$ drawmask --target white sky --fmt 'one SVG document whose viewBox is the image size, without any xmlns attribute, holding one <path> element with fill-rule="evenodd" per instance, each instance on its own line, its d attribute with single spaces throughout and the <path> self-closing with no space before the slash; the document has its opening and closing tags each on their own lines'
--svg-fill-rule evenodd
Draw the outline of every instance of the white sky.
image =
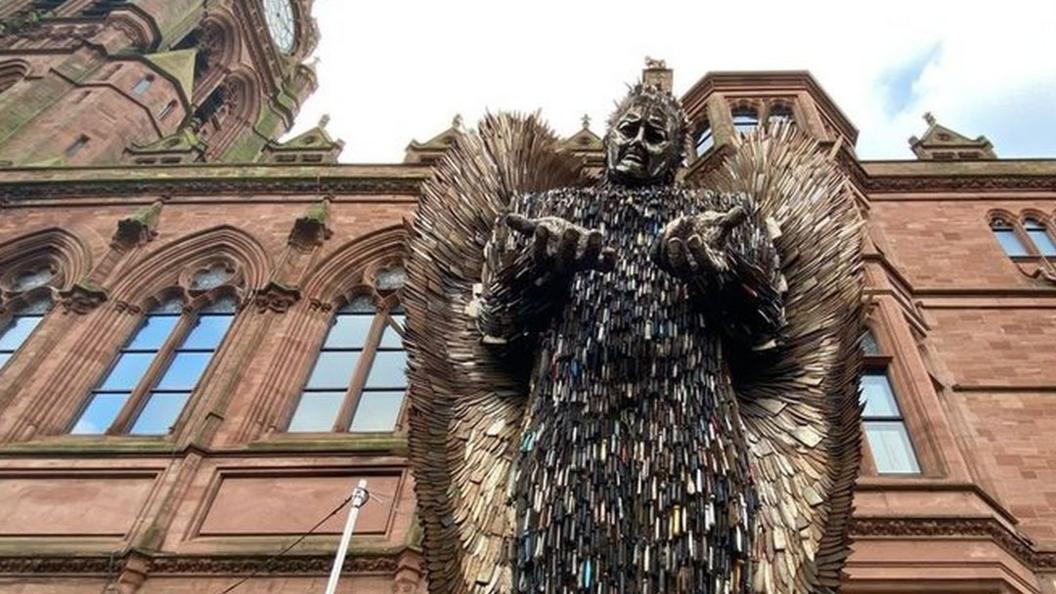
<svg viewBox="0 0 1056 594">
<path fill-rule="evenodd" d="M 1056 157 L 1056 0 L 1004 0 L 1000 2 L 920 0 L 841 1 L 651 0 L 538 0 L 516 3 L 500 0 L 316 0 L 314 13 L 323 35 L 318 49 L 320 89 L 305 105 L 293 133 L 315 125 L 323 113 L 331 114 L 330 133 L 346 141 L 342 162 L 399 163 L 411 138 L 424 141 L 447 128 L 456 112 L 474 124 L 486 110 L 541 111 L 561 136 L 577 132 L 584 112 L 593 117 L 592 129 L 599 134 L 614 102 L 639 75 L 646 55 L 664 59 L 675 71 L 675 91 L 678 96 L 710 70 L 808 69 L 861 131 L 857 149 L 862 159 L 912 159 L 906 140 L 927 128 L 920 116 L 930 109 L 941 123 L 971 137 L 986 134 L 1001 157 Z"/>
</svg>

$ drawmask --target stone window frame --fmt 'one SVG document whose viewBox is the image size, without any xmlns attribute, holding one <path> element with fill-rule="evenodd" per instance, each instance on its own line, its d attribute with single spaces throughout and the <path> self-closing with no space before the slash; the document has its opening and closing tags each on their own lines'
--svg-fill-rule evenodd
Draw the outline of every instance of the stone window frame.
<svg viewBox="0 0 1056 594">
<path fill-rule="evenodd" d="M 389 290 L 378 287 L 377 279 L 380 272 L 405 265 L 401 256 L 380 260 L 367 268 L 362 282 L 328 303 L 316 303 L 315 309 L 326 313 L 329 321 L 322 330 L 313 337 L 309 350 L 312 354 L 306 366 L 299 371 L 296 392 L 289 398 L 280 418 L 283 435 L 287 437 L 331 435 L 401 435 L 406 433 L 409 396 L 405 393 L 392 431 L 372 432 L 359 432 L 350 430 L 385 329 L 391 326 L 404 338 L 406 334 L 406 324 L 401 328 L 392 318 L 394 308 L 402 307 L 402 288 Z M 289 426 L 303 397 L 307 383 L 314 369 L 318 354 L 322 351 L 334 317 L 344 305 L 362 297 L 370 299 L 376 310 L 353 373 L 334 423 L 329 431 L 289 431 Z M 409 385 L 404 388 L 409 391 Z"/>
<path fill-rule="evenodd" d="M 110 359 L 75 408 L 63 434 L 78 439 L 89 439 L 104 436 L 129 436 L 147 439 L 174 439 L 186 424 L 213 372 L 222 362 L 226 348 L 231 343 L 239 318 L 246 309 L 245 272 L 233 261 L 222 256 L 202 261 L 182 271 L 175 286 L 168 287 L 143 300 L 140 305 L 118 304 L 124 309 L 132 309 L 139 315 L 139 320 L 111 353 Z M 234 317 L 223 338 L 213 351 L 210 359 L 169 431 L 165 434 L 132 434 L 131 430 L 152 392 L 170 367 L 173 355 L 194 328 L 203 309 L 225 298 L 232 299 L 237 303 Z M 153 309 L 175 298 L 184 304 L 179 320 L 156 353 L 147 369 L 136 383 L 129 397 L 109 427 L 102 434 L 72 434 L 73 430 L 92 400 L 100 384 L 105 381 L 126 346 L 142 329 L 144 321 Z M 194 288 L 194 280 L 199 274 L 214 269 L 220 265 L 230 271 L 230 276 L 222 285 L 204 289 Z"/>
<path fill-rule="evenodd" d="M 1031 278 L 1056 283 L 1056 255 L 1046 255 L 1041 252 L 1026 228 L 1026 221 L 1033 220 L 1041 225 L 1050 241 L 1056 244 L 1056 230 L 1054 217 L 1034 208 L 1026 208 L 1017 214 L 1004 209 L 993 209 L 987 213 L 986 221 L 991 235 L 1004 256 L 1016 265 L 1020 272 Z M 1012 230 L 1017 241 L 1026 254 L 1010 254 L 997 237 L 998 230 Z"/>
<path fill-rule="evenodd" d="M 862 457 L 862 474 L 893 478 L 916 478 L 926 476 L 928 468 L 925 453 L 922 449 L 923 440 L 916 438 L 919 434 L 910 403 L 905 396 L 903 376 L 904 370 L 900 369 L 891 350 L 885 346 L 888 337 L 881 338 L 877 323 L 871 321 L 866 330 L 868 335 L 872 337 L 877 348 L 877 353 L 866 352 L 863 338 L 863 355 L 862 376 L 870 372 L 884 375 L 899 413 L 897 420 L 893 417 L 885 420 L 896 420 L 901 423 L 905 430 L 910 444 L 910 452 L 917 467 L 917 472 L 879 472 L 864 425 L 866 421 L 863 409 L 863 437 L 862 441 L 863 453 L 868 453 Z"/>
<path fill-rule="evenodd" d="M 59 261 L 50 254 L 44 254 L 11 264 L 4 263 L 5 272 L 0 277 L 0 339 L 12 328 L 12 323 L 28 307 L 45 298 L 48 302 L 46 311 L 41 315 L 41 319 L 12 352 L 7 360 L 0 364 L 0 372 L 6 369 L 24 352 L 24 348 L 41 329 L 45 322 L 56 310 L 56 305 L 61 301 L 60 292 L 66 280 L 66 272 Z M 52 276 L 41 285 L 20 291 L 16 286 L 16 281 L 27 272 L 48 267 Z"/>
</svg>

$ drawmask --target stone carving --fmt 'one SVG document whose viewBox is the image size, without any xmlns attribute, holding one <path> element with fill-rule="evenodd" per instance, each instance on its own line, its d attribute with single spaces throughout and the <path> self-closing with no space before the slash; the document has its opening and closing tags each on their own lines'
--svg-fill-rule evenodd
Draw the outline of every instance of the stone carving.
<svg viewBox="0 0 1056 594">
<path fill-rule="evenodd" d="M 491 116 L 443 159 L 424 191 L 410 246 L 404 302 L 408 310 L 412 413 L 410 436 L 431 592 L 825 592 L 837 588 L 847 551 L 851 493 L 859 462 L 858 341 L 862 329 L 860 247 L 861 223 L 836 167 L 803 134 L 783 125 L 748 136 L 704 190 L 675 183 L 686 145 L 687 124 L 678 102 L 665 90 L 638 85 L 609 121 L 604 179 L 585 187 L 576 158 L 554 151 L 556 140 L 534 117 Z"/>
</svg>

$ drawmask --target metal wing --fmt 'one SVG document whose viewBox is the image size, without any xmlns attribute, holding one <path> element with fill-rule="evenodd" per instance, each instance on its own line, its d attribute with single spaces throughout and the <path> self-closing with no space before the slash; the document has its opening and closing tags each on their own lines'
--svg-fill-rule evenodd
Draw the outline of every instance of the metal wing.
<svg viewBox="0 0 1056 594">
<path fill-rule="evenodd" d="M 756 526 L 754 590 L 771 594 L 802 594 L 835 591 L 839 586 L 842 566 L 850 552 L 848 535 L 854 483 L 859 470 L 861 433 L 858 383 L 861 361 L 859 342 L 864 326 L 862 265 L 860 255 L 863 223 L 844 174 L 813 140 L 790 126 L 776 126 L 744 136 L 722 169 L 704 184 L 711 188 L 748 193 L 756 200 L 764 216 L 776 221 L 775 240 L 788 286 L 785 301 L 787 323 L 779 347 L 750 362 L 751 372 L 739 378 L 738 391 L 751 454 L 750 460 L 760 499 Z"/>
<path fill-rule="evenodd" d="M 485 243 L 490 239 L 496 218 L 516 194 L 582 184 L 580 160 L 557 151 L 557 139 L 536 115 L 526 117 L 502 114 L 484 118 L 477 132 L 462 135 L 425 183 L 409 243 L 408 281 L 403 299 L 408 312 L 409 391 L 411 405 L 409 441 L 431 593 L 508 592 L 511 588 L 507 553 L 512 525 L 509 515 L 507 481 L 524 413 L 527 379 L 507 370 L 483 344 L 472 313 L 474 290 L 481 280 Z"/>
</svg>

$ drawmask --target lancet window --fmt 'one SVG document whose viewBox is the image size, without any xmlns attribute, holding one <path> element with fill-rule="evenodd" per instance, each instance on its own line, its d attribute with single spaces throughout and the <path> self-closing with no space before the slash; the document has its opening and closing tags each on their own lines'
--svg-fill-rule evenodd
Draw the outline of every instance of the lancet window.
<svg viewBox="0 0 1056 594">
<path fill-rule="evenodd" d="M 403 344 L 405 312 L 393 298 L 378 300 L 375 295 L 351 298 L 337 311 L 289 422 L 288 432 L 393 432 L 399 424 L 407 385 L 406 372 L 407 356 Z M 381 273 L 376 281 L 376 287 L 382 294 L 394 291 L 402 285 L 402 267 Z"/>
<path fill-rule="evenodd" d="M 1006 255 L 1010 257 L 1039 257 L 1051 258 L 1056 257 L 1056 244 L 1048 224 L 1039 215 L 1029 215 L 1022 218 L 1022 223 L 1018 223 L 1011 217 L 998 214 L 990 217 L 990 226 L 995 238 L 1001 246 Z"/>
<path fill-rule="evenodd" d="M 879 474 L 919 474 L 921 470 L 896 393 L 890 380 L 888 368 L 891 358 L 882 354 L 873 332 L 868 332 L 862 343 L 866 363 L 861 382 L 861 397 L 864 405 L 863 418 L 864 431 L 875 469 Z"/>
<path fill-rule="evenodd" d="M 59 279 L 55 267 L 50 263 L 35 263 L 17 270 L 14 274 L 2 281 L 4 297 L 0 311 L 0 370 L 15 355 L 36 329 L 53 306 L 52 287 Z"/>
<path fill-rule="evenodd" d="M 759 118 L 758 111 L 751 107 L 737 107 L 732 110 L 732 119 L 735 130 L 740 134 L 745 134 L 753 130 L 759 126 Z"/>
<path fill-rule="evenodd" d="M 238 299 L 230 284 L 234 272 L 225 265 L 219 264 L 194 273 L 187 292 L 171 294 L 161 299 L 148 312 L 137 329 L 121 349 L 103 378 L 91 393 L 70 432 L 81 435 L 115 434 L 164 435 L 172 431 L 213 360 L 237 314 Z"/>
</svg>

